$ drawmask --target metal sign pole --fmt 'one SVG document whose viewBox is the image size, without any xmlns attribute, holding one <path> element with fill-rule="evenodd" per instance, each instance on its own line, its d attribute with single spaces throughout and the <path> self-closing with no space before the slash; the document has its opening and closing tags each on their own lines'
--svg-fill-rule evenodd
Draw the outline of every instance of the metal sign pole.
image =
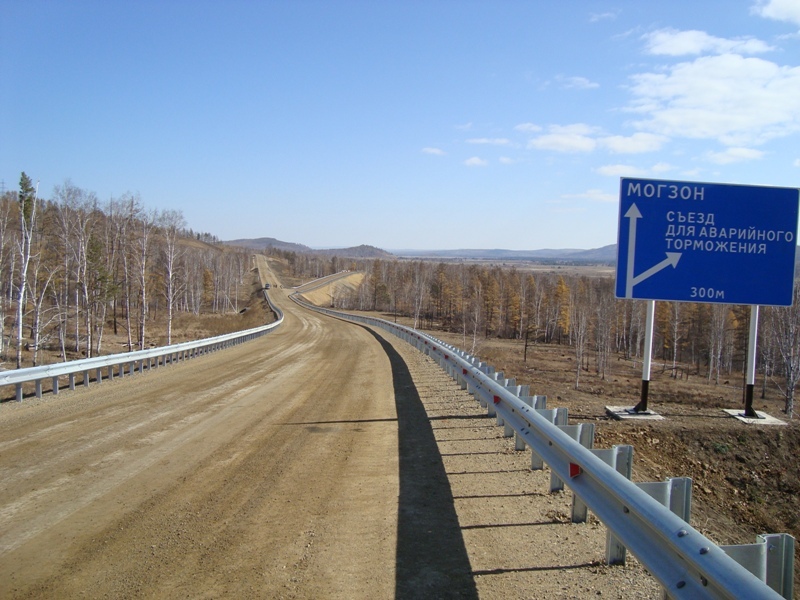
<svg viewBox="0 0 800 600">
<path fill-rule="evenodd" d="M 648 300 L 647 305 L 645 336 L 645 346 L 643 360 L 643 368 L 641 394 L 640 402 L 631 410 L 635 413 L 643 413 L 648 411 L 648 396 L 651 373 L 651 367 L 653 336 L 654 328 L 655 304 L 655 300 Z"/>
<path fill-rule="evenodd" d="M 745 405 L 744 416 L 750 418 L 760 418 L 752 406 L 755 381 L 756 367 L 756 353 L 758 326 L 759 310 L 759 305 L 751 305 L 748 347 L 748 356 L 746 380 L 745 395 Z"/>
</svg>

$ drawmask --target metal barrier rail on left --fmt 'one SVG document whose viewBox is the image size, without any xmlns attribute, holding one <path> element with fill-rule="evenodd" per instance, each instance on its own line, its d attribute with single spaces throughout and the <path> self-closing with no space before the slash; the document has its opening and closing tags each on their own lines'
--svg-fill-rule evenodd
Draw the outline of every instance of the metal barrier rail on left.
<svg viewBox="0 0 800 600">
<path fill-rule="evenodd" d="M 102 371 L 106 369 L 106 379 L 114 379 L 116 368 L 118 377 L 124 376 L 127 366 L 129 374 L 151 368 L 198 356 L 243 343 L 262 336 L 280 326 L 284 318 L 282 311 L 274 304 L 265 289 L 264 295 L 277 320 L 270 324 L 238 332 L 151 349 L 117 354 L 0 372 L 0 386 L 16 385 L 16 401 L 23 401 L 23 383 L 35 382 L 35 397 L 42 398 L 42 380 L 51 379 L 53 394 L 59 394 L 59 377 L 69 376 L 69 389 L 75 390 L 76 374 L 83 373 L 83 386 L 88 387 L 92 371 L 98 383 L 102 381 Z"/>
</svg>

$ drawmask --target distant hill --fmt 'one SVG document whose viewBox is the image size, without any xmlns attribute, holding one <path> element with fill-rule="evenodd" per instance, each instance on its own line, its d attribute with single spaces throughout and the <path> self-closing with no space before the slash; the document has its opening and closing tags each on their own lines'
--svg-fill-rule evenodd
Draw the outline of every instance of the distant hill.
<svg viewBox="0 0 800 600">
<path fill-rule="evenodd" d="M 335 256 L 353 258 L 391 258 L 395 255 L 391 253 L 376 247 L 368 245 L 362 245 L 355 247 L 318 250 L 313 252 L 330 256 Z"/>
<path fill-rule="evenodd" d="M 274 248 L 278 250 L 284 251 L 304 253 L 313 252 L 311 248 L 302 244 L 286 242 L 269 237 L 251 239 L 241 239 L 226 241 L 222 243 L 229 245 L 242 247 L 257 250 L 265 250 L 269 248 Z"/>
<path fill-rule="evenodd" d="M 485 249 L 428 250 L 400 250 L 388 251 L 369 245 L 362 245 L 346 248 L 316 249 L 302 244 L 286 242 L 270 237 L 239 239 L 222 242 L 223 244 L 257 250 L 272 248 L 279 250 L 300 253 L 310 253 L 320 255 L 367 259 L 371 258 L 386 259 L 394 257 L 438 259 L 508 261 L 520 260 L 539 261 L 568 261 L 612 263 L 616 261 L 616 244 L 594 249 L 549 249 L 527 250 Z"/>
<path fill-rule="evenodd" d="M 390 253 L 374 246 L 364 245 L 347 248 L 323 249 L 313 249 L 306 245 L 281 241 L 270 237 L 251 239 L 239 239 L 222 242 L 223 244 L 257 250 L 264 250 L 271 248 L 283 251 L 302 253 L 311 253 L 319 255 L 334 256 L 350 258 L 389 258 L 394 256 Z"/>
<path fill-rule="evenodd" d="M 587 250 L 575 249 L 551 249 L 529 250 L 480 249 L 440 250 L 425 251 L 421 250 L 394 250 L 394 254 L 401 257 L 452 259 L 494 260 L 574 261 L 589 262 L 616 262 L 616 243 L 599 248 Z"/>
</svg>

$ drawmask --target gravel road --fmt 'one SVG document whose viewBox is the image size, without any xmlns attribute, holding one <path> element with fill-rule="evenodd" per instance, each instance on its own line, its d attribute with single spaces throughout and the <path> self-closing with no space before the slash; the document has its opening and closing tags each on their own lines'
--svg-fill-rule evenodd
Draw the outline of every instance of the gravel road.
<svg viewBox="0 0 800 600">
<path fill-rule="evenodd" d="M 366 328 L 311 313 L 292 304 L 281 289 L 270 292 L 286 314 L 284 325 L 268 336 L 215 354 L 79 390 L 0 406 L 0 598 L 637 598 L 660 597 L 659 587 L 634 561 L 627 567 L 609 568 L 602 564 L 605 529 L 594 519 L 583 525 L 569 524 L 570 493 L 548 494 L 549 472 L 530 472 L 528 452 L 519 452 L 477 405 L 429 360 L 403 343 Z"/>
</svg>

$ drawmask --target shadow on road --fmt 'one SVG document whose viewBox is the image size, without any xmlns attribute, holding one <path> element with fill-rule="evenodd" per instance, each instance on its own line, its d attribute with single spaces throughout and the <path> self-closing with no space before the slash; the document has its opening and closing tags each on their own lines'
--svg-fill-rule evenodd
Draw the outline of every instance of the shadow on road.
<svg viewBox="0 0 800 600">
<path fill-rule="evenodd" d="M 464 598 L 477 599 L 478 595 L 465 545 L 455 509 L 453 496 L 443 462 L 429 420 L 406 363 L 391 345 L 373 331 L 367 329 L 381 344 L 391 363 L 398 421 L 399 445 L 399 497 L 396 566 L 396 599 Z"/>
</svg>

